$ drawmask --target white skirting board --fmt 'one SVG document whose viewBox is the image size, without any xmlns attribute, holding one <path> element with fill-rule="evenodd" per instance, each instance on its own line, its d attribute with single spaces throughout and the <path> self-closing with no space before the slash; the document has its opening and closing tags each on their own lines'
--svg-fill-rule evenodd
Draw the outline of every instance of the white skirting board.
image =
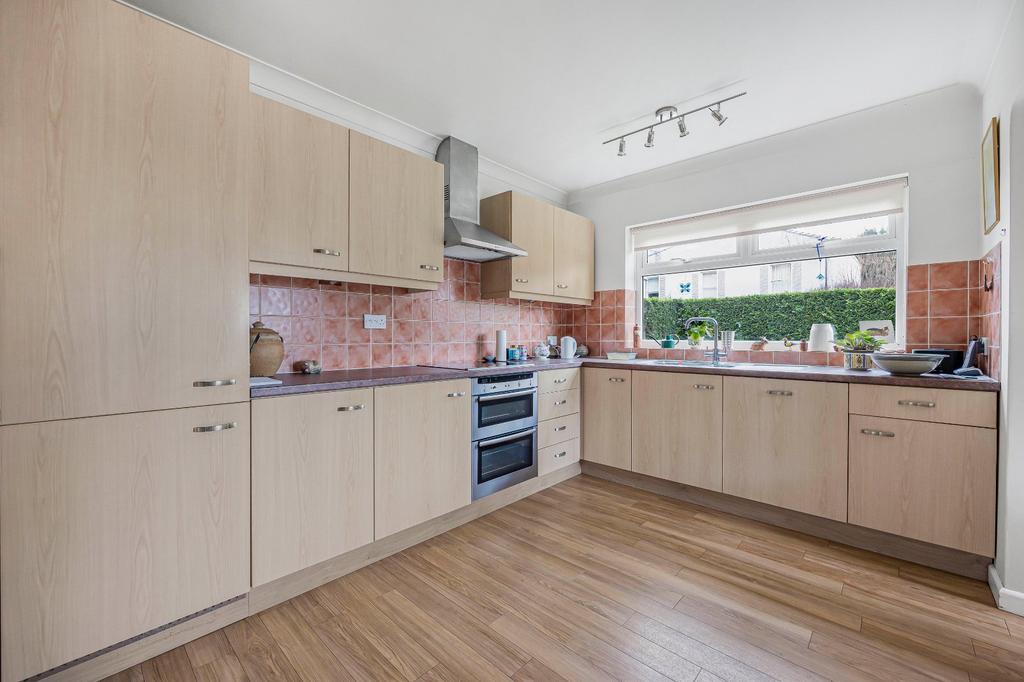
<svg viewBox="0 0 1024 682">
<path fill-rule="evenodd" d="M 989 566 L 988 573 L 988 582 L 996 602 L 997 606 L 1001 609 L 1017 615 L 1024 616 L 1024 592 L 1009 589 L 1004 586 L 994 564 Z"/>
</svg>

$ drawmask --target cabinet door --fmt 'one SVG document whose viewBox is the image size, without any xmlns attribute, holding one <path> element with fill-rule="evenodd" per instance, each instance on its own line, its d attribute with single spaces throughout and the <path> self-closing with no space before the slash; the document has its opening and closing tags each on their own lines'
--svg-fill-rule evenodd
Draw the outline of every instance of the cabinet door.
<svg viewBox="0 0 1024 682">
<path fill-rule="evenodd" d="M 584 299 L 594 299 L 594 261 L 595 257 L 594 226 L 590 220 L 568 211 L 554 207 L 553 249 L 554 269 L 554 295 Z"/>
<path fill-rule="evenodd" d="M 850 418 L 849 438 L 850 442 L 849 522 L 887 532 L 990 557 L 994 556 L 997 448 L 997 433 L 995 429 L 940 424 L 855 415 Z"/>
<path fill-rule="evenodd" d="M 379 539 L 470 504 L 471 498 L 471 438 L 470 385 L 468 379 L 374 388 L 375 486 L 375 538 Z"/>
<path fill-rule="evenodd" d="M 259 585 L 339 555 L 373 541 L 373 397 L 372 388 L 254 400 L 252 404 L 252 519 L 253 585 Z"/>
<path fill-rule="evenodd" d="M 235 404 L 0 427 L 0 585 L 3 680 L 20 680 L 249 591 L 249 404 Z M 233 423 L 234 427 L 202 431 Z"/>
<path fill-rule="evenodd" d="M 632 371 L 584 367 L 582 371 L 583 392 L 581 409 L 582 421 L 582 459 L 627 470 L 631 469 L 631 379 Z"/>
<path fill-rule="evenodd" d="M 250 260 L 336 270 L 348 270 L 349 250 L 349 129 L 263 97 L 251 94 L 248 99 L 250 116 L 248 204 Z"/>
<path fill-rule="evenodd" d="M 352 130 L 350 137 L 350 244 L 349 269 L 354 272 L 435 282 L 443 280 L 443 167 L 439 163 Z"/>
<path fill-rule="evenodd" d="M 632 376 L 632 471 L 716 491 L 722 491 L 722 376 L 697 375 L 663 372 L 637 371 Z"/>
<path fill-rule="evenodd" d="M 847 518 L 848 418 L 848 389 L 847 384 L 735 377 L 726 377 L 724 381 L 724 417 L 729 425 L 724 430 L 723 492 L 781 507 L 846 522 Z"/>
<path fill-rule="evenodd" d="M 16 0 L 0 3 L 0 82 L 18 96 L 6 98 L 0 122 L 0 186 L 0 308 L 5 322 L 0 327 L 0 421 L 14 423 L 247 400 L 247 247 L 243 185 L 244 98 L 248 97 L 248 63 L 243 57 L 125 6 L 105 0 Z"/>
<path fill-rule="evenodd" d="M 552 295 L 558 293 L 554 290 L 553 279 L 554 259 L 553 246 L 554 207 L 540 200 L 512 192 L 511 206 L 512 230 L 510 239 L 517 246 L 527 251 L 528 256 L 510 259 L 512 281 L 511 290 L 520 292 Z"/>
</svg>

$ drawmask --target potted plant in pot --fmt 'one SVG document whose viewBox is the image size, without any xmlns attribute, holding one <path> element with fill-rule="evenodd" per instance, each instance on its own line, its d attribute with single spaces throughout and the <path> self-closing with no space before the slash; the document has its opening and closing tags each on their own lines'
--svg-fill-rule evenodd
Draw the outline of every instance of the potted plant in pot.
<svg viewBox="0 0 1024 682">
<path fill-rule="evenodd" d="M 845 337 L 836 343 L 836 348 L 844 353 L 844 369 L 867 371 L 871 365 L 870 354 L 878 350 L 883 344 L 882 340 L 866 331 L 856 331 L 845 335 Z"/>
<path fill-rule="evenodd" d="M 690 346 L 695 347 L 699 346 L 702 341 L 712 333 L 712 326 L 707 322 L 702 322 L 691 325 L 686 331 L 687 339 Z"/>
</svg>

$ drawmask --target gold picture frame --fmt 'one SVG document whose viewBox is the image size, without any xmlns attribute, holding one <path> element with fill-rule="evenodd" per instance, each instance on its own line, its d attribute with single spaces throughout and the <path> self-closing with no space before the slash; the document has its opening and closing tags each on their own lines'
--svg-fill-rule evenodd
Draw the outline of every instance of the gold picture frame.
<svg viewBox="0 0 1024 682">
<path fill-rule="evenodd" d="M 982 216 L 984 233 L 989 234 L 996 226 L 1000 219 L 999 166 L 999 152 L 998 117 L 993 117 L 983 139 L 981 147 L 981 164 Z"/>
</svg>

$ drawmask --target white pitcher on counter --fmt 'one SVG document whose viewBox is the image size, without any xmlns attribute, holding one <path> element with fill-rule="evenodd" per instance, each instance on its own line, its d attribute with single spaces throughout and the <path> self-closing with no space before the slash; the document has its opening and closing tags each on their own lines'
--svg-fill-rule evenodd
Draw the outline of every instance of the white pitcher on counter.
<svg viewBox="0 0 1024 682">
<path fill-rule="evenodd" d="M 575 356 L 577 349 L 577 342 L 572 336 L 565 336 L 561 338 L 560 345 L 560 357 L 570 359 Z"/>
</svg>

